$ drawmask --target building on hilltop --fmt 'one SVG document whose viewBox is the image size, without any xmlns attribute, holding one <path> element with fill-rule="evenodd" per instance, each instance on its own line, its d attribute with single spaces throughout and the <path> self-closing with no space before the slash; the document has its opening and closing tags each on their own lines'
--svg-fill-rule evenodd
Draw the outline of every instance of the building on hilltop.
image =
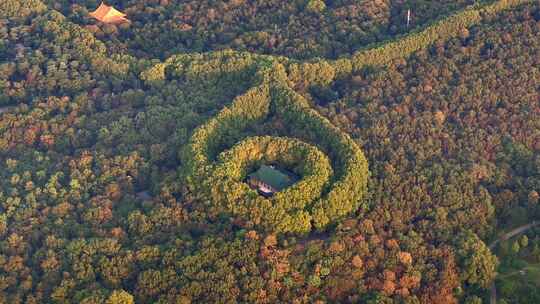
<svg viewBox="0 0 540 304">
<path fill-rule="evenodd" d="M 273 166 L 262 165 L 257 171 L 249 175 L 247 182 L 252 189 L 256 189 L 262 196 L 269 197 L 275 193 L 280 191 L 287 187 L 291 186 L 296 181 L 293 177 L 278 170 Z"/>
<path fill-rule="evenodd" d="M 127 22 L 129 22 L 125 14 L 117 10 L 113 7 L 107 5 L 102 2 L 98 8 L 93 12 L 89 13 L 90 16 L 104 23 L 117 24 Z"/>
</svg>

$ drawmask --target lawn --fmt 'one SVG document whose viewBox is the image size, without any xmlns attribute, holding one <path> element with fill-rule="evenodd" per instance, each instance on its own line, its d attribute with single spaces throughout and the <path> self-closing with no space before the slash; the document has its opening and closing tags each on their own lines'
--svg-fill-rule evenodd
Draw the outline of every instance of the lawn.
<svg viewBox="0 0 540 304">
<path fill-rule="evenodd" d="M 540 303 L 540 263 L 529 263 L 528 260 L 515 258 L 510 265 L 502 265 L 499 269 L 499 275 L 497 276 L 496 283 L 499 299 L 499 303 L 521 303 Z"/>
</svg>

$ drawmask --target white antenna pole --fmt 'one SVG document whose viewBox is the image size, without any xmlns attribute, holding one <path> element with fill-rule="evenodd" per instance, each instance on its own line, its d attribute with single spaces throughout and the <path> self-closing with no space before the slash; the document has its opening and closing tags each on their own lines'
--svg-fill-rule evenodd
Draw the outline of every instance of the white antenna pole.
<svg viewBox="0 0 540 304">
<path fill-rule="evenodd" d="M 408 9 L 407 16 L 407 28 L 408 28 L 410 24 L 411 15 L 411 11 L 412 10 Z"/>
</svg>

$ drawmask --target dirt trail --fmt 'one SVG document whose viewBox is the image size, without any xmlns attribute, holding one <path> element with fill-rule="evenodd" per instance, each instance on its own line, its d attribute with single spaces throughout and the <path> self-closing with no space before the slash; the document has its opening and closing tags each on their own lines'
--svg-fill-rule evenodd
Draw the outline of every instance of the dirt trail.
<svg viewBox="0 0 540 304">
<path fill-rule="evenodd" d="M 488 246 L 491 251 L 499 242 L 510 239 L 511 238 L 528 230 L 529 229 L 534 227 L 540 225 L 540 222 L 534 221 L 531 222 L 531 223 L 523 225 L 512 230 L 504 234 L 494 241 Z"/>
<path fill-rule="evenodd" d="M 520 226 L 504 234 L 494 241 L 488 246 L 490 250 L 493 250 L 495 247 L 499 242 L 507 240 L 528 230 L 539 225 L 540 225 L 540 222 L 534 221 L 531 222 L 531 223 Z M 496 304 L 497 302 L 497 294 L 496 290 L 495 281 L 493 281 L 490 288 L 490 303 L 492 304 Z"/>
</svg>

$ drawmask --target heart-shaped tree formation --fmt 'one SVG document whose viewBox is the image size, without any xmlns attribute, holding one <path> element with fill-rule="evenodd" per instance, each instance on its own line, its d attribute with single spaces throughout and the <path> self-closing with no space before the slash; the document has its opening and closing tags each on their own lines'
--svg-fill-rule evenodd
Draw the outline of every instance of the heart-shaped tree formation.
<svg viewBox="0 0 540 304">
<path fill-rule="evenodd" d="M 276 232 L 308 233 L 314 227 L 321 230 L 358 209 L 367 190 L 368 164 L 361 150 L 348 135 L 337 128 L 309 106 L 308 102 L 291 88 L 284 65 L 276 60 L 270 60 L 263 56 L 248 60 L 237 53 L 213 54 L 211 58 L 199 63 L 208 66 L 208 61 L 213 62 L 212 67 L 206 70 L 205 78 L 222 79 L 217 75 L 233 66 L 242 67 L 245 73 L 253 72 L 251 80 L 255 84 L 243 94 L 236 97 L 231 105 L 225 108 L 195 131 L 186 150 L 182 154 L 187 170 L 184 174 L 189 188 L 208 204 L 208 214 L 228 214 L 247 227 L 254 227 Z M 275 163 L 295 170 L 301 177 L 300 181 L 270 198 L 260 196 L 243 182 L 254 164 Z M 170 64 L 163 67 L 164 72 L 174 73 L 175 77 L 189 77 L 189 71 L 201 71 L 197 58 L 190 60 L 183 56 L 179 64 Z M 256 136 L 255 128 L 269 121 L 279 121 L 281 137 Z"/>
</svg>

